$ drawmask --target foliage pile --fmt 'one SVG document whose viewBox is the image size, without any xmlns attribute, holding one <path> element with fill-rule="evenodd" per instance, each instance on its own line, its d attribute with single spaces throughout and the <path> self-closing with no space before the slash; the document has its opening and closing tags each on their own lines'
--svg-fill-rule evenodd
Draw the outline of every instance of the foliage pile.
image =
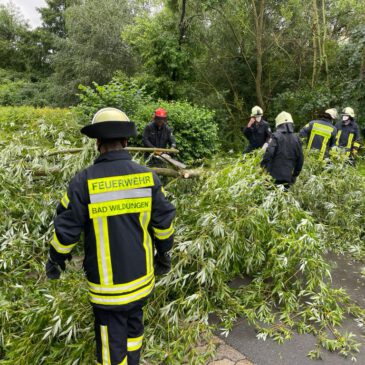
<svg viewBox="0 0 365 365">
<path fill-rule="evenodd" d="M 331 156 L 339 162 L 332 163 L 324 162 L 307 164 L 298 182 L 294 187 L 294 194 L 304 210 L 310 211 L 317 221 L 322 223 L 325 228 L 325 234 L 328 244 L 328 248 L 340 253 L 349 253 L 358 258 L 363 258 L 365 254 L 365 217 L 363 212 L 365 211 L 365 201 L 364 197 L 365 187 L 365 179 L 363 174 L 361 174 L 361 165 L 354 167 L 342 162 L 342 155 Z M 357 162 L 363 165 L 363 159 Z"/>
<path fill-rule="evenodd" d="M 211 314 L 220 318 L 219 328 L 229 332 L 237 316 L 246 316 L 250 322 L 258 328 L 260 338 L 271 336 L 280 342 L 290 338 L 293 331 L 316 334 L 319 344 L 309 356 L 320 357 L 320 347 L 352 356 L 359 346 L 351 334 L 340 332 L 339 326 L 347 314 L 354 316 L 360 323 L 364 323 L 365 312 L 353 303 L 342 289 L 332 289 L 330 283 L 330 268 L 323 255 L 334 246 L 326 234 L 334 227 L 340 227 L 341 221 L 331 220 L 331 212 L 327 206 L 332 200 L 332 194 L 318 194 L 322 186 L 324 191 L 344 188 L 354 177 L 352 168 L 336 163 L 344 181 L 332 186 L 329 177 L 334 169 L 321 170 L 316 161 L 309 161 L 303 176 L 294 191 L 287 193 L 272 184 L 271 180 L 259 168 L 260 155 L 256 154 L 242 163 L 238 160 L 218 160 L 204 179 L 195 182 L 177 181 L 170 183 L 167 189 L 178 210 L 176 225 L 176 242 L 173 253 L 173 271 L 158 280 L 156 289 L 146 309 L 146 338 L 144 356 L 154 363 L 181 364 L 184 358 L 190 364 L 203 364 L 215 349 L 210 340 L 214 327 L 209 320 Z M 45 279 L 44 264 L 52 231 L 52 219 L 56 203 L 61 196 L 70 177 L 78 170 L 91 163 L 95 154 L 91 143 L 84 139 L 76 143 L 73 133 L 76 123 L 71 113 L 66 124 L 61 116 L 67 112 L 61 109 L 55 115 L 53 122 L 40 124 L 30 121 L 28 129 L 14 131 L 15 125 L 7 124 L 4 129 L 9 134 L 0 153 L 0 183 L 2 188 L 1 211 L 7 213 L 0 221 L 1 238 L 0 245 L 0 280 L 3 284 L 0 296 L 0 364 L 24 365 L 61 363 L 67 365 L 92 364 L 94 351 L 92 316 L 87 299 L 87 292 L 80 266 L 83 245 L 76 246 L 74 260 L 59 282 L 50 282 Z M 43 156 L 50 145 L 56 145 L 61 148 L 85 145 L 85 152 L 79 155 Z M 363 198 L 356 194 L 347 196 L 349 211 L 357 212 L 364 205 Z M 306 191 L 311 179 L 316 179 L 316 206 Z M 47 170 L 56 165 L 61 173 L 39 176 L 33 171 L 40 168 Z M 247 284 L 237 288 L 229 284 L 236 276 L 245 276 Z M 194 346 L 203 339 L 209 343 L 206 353 L 197 353 Z M 364 186 L 363 177 L 358 179 L 359 189 Z"/>
</svg>

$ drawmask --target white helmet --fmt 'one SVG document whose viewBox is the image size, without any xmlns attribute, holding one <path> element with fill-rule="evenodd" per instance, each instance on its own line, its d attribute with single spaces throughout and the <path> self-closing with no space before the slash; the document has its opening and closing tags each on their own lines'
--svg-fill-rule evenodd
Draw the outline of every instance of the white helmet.
<svg viewBox="0 0 365 365">
<path fill-rule="evenodd" d="M 351 117 L 352 118 L 356 117 L 355 116 L 354 110 L 350 107 L 345 107 L 342 111 L 342 115 L 346 115 Z"/>
<path fill-rule="evenodd" d="M 263 114 L 263 110 L 262 108 L 258 106 L 254 106 L 251 111 L 251 117 L 260 116 L 264 115 Z"/>
<path fill-rule="evenodd" d="M 290 113 L 283 111 L 282 112 L 278 114 L 276 118 L 275 117 L 276 127 L 277 127 L 282 124 L 289 123 L 294 123 L 292 117 Z"/>
<path fill-rule="evenodd" d="M 126 138 L 132 137 L 137 135 L 136 127 L 134 122 L 131 122 L 125 113 L 118 109 L 107 107 L 99 110 L 94 116 L 90 124 L 84 126 L 81 130 L 81 132 L 91 138 L 107 139 Z"/>
<path fill-rule="evenodd" d="M 338 113 L 336 108 L 331 108 L 326 110 L 325 109 L 325 113 L 330 115 L 333 120 L 337 119 L 338 117 Z"/>
</svg>

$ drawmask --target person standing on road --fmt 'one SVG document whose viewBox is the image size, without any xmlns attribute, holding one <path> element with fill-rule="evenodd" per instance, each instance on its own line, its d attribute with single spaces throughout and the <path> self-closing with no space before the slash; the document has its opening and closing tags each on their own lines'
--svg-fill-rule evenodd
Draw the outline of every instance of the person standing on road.
<svg viewBox="0 0 365 365">
<path fill-rule="evenodd" d="M 294 132 L 294 123 L 291 115 L 283 110 L 276 118 L 276 130 L 272 135 L 260 165 L 274 178 L 276 184 L 284 185 L 287 190 L 294 182 L 301 172 L 304 160 L 302 146 L 300 139 Z"/>
<path fill-rule="evenodd" d="M 62 270 L 65 270 L 65 261 L 71 259 L 71 251 L 84 232 L 84 249 L 85 255 L 83 264 L 88 282 L 90 300 L 95 318 L 95 332 L 97 355 L 97 363 L 102 365 L 139 364 L 144 329 L 143 324 L 143 306 L 154 289 L 155 273 L 162 274 L 170 270 L 170 258 L 168 253 L 172 247 L 174 229 L 172 223 L 175 213 L 175 208 L 166 198 L 159 179 L 151 170 L 132 161 L 126 149 L 128 138 L 136 135 L 135 124 L 129 120 L 125 113 L 115 108 L 105 108 L 98 111 L 90 124 L 81 129 L 81 132 L 91 138 L 95 138 L 100 155 L 91 166 L 80 172 L 71 180 L 67 191 L 57 207 L 57 212 L 54 222 L 55 231 L 46 266 L 46 274 L 49 279 L 59 279 Z"/>
<path fill-rule="evenodd" d="M 247 125 L 243 130 L 243 133 L 248 140 L 250 142 L 244 151 L 244 154 L 248 153 L 256 149 L 262 148 L 262 147 L 266 148 L 269 140 L 271 136 L 271 131 L 269 123 L 263 119 L 263 112 L 262 108 L 258 106 L 254 106 L 251 111 L 250 119 Z"/>
</svg>

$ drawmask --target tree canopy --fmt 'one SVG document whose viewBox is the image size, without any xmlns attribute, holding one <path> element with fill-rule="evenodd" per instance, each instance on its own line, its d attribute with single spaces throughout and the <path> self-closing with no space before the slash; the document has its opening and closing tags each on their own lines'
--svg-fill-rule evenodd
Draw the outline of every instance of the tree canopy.
<svg viewBox="0 0 365 365">
<path fill-rule="evenodd" d="M 42 104 L 65 106 L 76 104 L 78 85 L 107 84 L 120 71 L 132 78 L 156 99 L 185 100 L 214 110 L 219 120 L 221 133 L 228 142 L 227 148 L 237 145 L 241 137 L 237 132 L 251 107 L 256 104 L 263 106 L 267 119 L 272 120 L 278 112 L 284 109 L 292 113 L 299 127 L 325 108 L 352 106 L 356 111 L 360 124 L 365 118 L 364 96 L 365 54 L 365 3 L 355 0 L 314 0 L 305 2 L 296 0 L 206 0 L 202 1 L 182 0 L 149 1 L 137 0 L 47 0 L 46 5 L 38 10 L 42 17 L 42 26 L 31 30 L 15 6 L 0 6 L 0 66 L 8 76 L 18 71 L 17 77 L 26 81 L 30 89 L 42 90 Z M 31 92 L 32 97 L 18 97 L 15 91 L 7 96 L 6 103 L 37 104 L 37 97 Z"/>
</svg>

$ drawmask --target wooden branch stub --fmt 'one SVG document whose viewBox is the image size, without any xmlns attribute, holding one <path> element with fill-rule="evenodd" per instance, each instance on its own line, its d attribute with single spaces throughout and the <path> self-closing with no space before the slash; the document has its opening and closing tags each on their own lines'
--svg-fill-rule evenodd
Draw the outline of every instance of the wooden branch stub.
<svg viewBox="0 0 365 365">
<path fill-rule="evenodd" d="M 202 175 L 204 171 L 200 169 L 182 170 L 176 170 L 168 168 L 159 168 L 155 167 L 150 169 L 154 170 L 158 175 L 162 176 L 173 177 L 181 177 L 186 179 L 191 178 L 196 178 Z"/>
</svg>

